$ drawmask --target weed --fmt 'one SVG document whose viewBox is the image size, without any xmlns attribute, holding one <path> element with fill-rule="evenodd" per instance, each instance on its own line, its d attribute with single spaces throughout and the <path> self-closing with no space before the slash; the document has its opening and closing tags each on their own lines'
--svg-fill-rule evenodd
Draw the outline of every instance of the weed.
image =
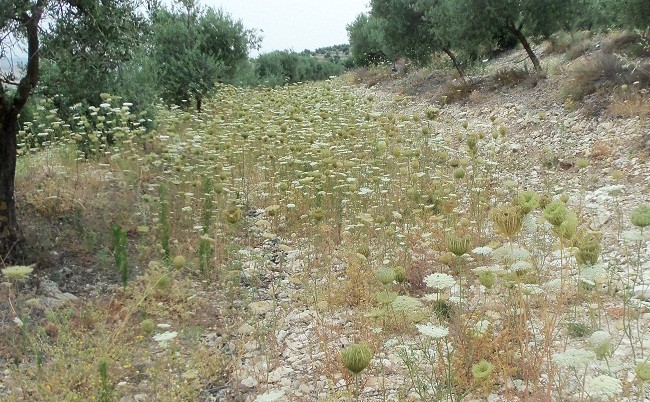
<svg viewBox="0 0 650 402">
<path fill-rule="evenodd" d="M 167 190 L 166 186 L 162 185 L 159 188 L 159 196 L 160 210 L 159 215 L 160 235 L 160 239 L 163 256 L 164 261 L 170 261 L 170 234 L 171 230 L 170 221 L 170 215 L 169 202 L 167 198 Z"/>
<path fill-rule="evenodd" d="M 474 84 L 467 82 L 454 80 L 454 81 L 447 83 L 443 89 L 437 94 L 437 97 L 440 102 L 444 104 L 450 104 L 462 101 L 468 98 L 476 88 Z"/>
<path fill-rule="evenodd" d="M 494 73 L 492 77 L 492 80 L 494 88 L 497 89 L 505 87 L 512 87 L 517 85 L 527 79 L 531 76 L 530 72 L 524 68 L 513 68 L 509 69 L 501 69 Z"/>
<path fill-rule="evenodd" d="M 571 77 L 568 81 L 562 84 L 560 91 L 560 96 L 562 100 L 567 100 L 580 101 L 586 96 L 592 94 L 604 86 L 620 85 L 624 83 L 626 75 L 626 70 L 622 62 L 617 56 L 609 54 L 600 54 L 591 57 L 579 62 L 572 68 Z"/>
<path fill-rule="evenodd" d="M 123 287 L 126 288 L 129 274 L 128 271 L 127 252 L 126 231 L 115 224 L 113 227 L 113 250 L 115 265 L 119 273 Z"/>
</svg>

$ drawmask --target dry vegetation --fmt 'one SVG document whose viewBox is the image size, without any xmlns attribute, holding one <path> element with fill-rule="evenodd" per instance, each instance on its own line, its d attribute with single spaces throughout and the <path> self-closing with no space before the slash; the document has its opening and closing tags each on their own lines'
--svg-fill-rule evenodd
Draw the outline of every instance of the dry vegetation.
<svg viewBox="0 0 650 402">
<path fill-rule="evenodd" d="M 648 375 L 648 303 L 635 299 L 633 290 L 643 279 L 650 220 L 648 193 L 632 200 L 621 197 L 625 175 L 614 172 L 601 179 L 609 188 L 603 196 L 617 208 L 605 233 L 596 228 L 586 206 L 587 183 L 575 188 L 561 180 L 572 175 L 584 184 L 611 160 L 612 144 L 594 141 L 589 155 L 572 160 L 561 178 L 559 150 L 545 150 L 535 157 L 515 158 L 508 120 L 491 114 L 472 124 L 433 106 L 406 113 L 413 100 L 408 90 L 391 97 L 387 108 L 372 93 L 341 80 L 261 90 L 221 86 L 200 114 L 160 108 L 157 126 L 150 132 L 120 99 L 105 98 L 106 104 L 77 117 L 83 124 L 67 127 L 47 101 L 41 106 L 42 119 L 25 128 L 17 178 L 21 220 L 36 262 L 34 273 L 3 278 L 0 353 L 4 368 L 0 393 L 5 400 L 110 400 L 143 395 L 148 400 L 253 400 L 258 394 L 267 399 L 457 400 L 493 396 L 505 400 L 642 400 Z M 436 94 L 417 88 L 442 105 L 457 101 L 485 102 L 491 91 L 514 91 L 527 82 L 542 85 L 556 78 L 564 83 L 547 97 L 578 103 L 595 92 L 607 99 L 606 112 L 624 118 L 647 119 L 649 77 L 642 62 L 632 67 L 615 54 L 584 52 L 558 77 L 531 77 L 524 69 L 505 67 L 471 85 L 451 81 Z M 54 279 L 62 290 L 81 296 L 79 300 L 58 306 L 46 305 L 37 291 L 39 279 Z M 371 87 L 392 81 L 387 69 L 375 68 L 349 75 L 346 79 Z M 116 229 L 123 228 L 128 262 L 126 287 L 120 283 Z M 571 38 L 572 44 L 555 43 L 553 52 L 569 51 L 586 38 Z M 294 378 L 281 391 L 277 371 L 289 367 L 284 376 Z M 532 170 L 540 174 L 535 186 L 523 180 Z M 399 85 L 416 88 L 407 76 Z"/>
</svg>

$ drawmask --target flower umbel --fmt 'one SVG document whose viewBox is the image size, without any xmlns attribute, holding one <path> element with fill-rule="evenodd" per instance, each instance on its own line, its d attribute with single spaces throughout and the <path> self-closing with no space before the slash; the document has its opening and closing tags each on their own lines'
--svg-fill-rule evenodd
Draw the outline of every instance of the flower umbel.
<svg viewBox="0 0 650 402">
<path fill-rule="evenodd" d="M 433 288 L 437 290 L 443 290 L 448 289 L 452 287 L 456 284 L 456 280 L 451 276 L 447 274 L 443 273 L 434 273 L 425 277 L 424 281 L 427 286 Z"/>
<path fill-rule="evenodd" d="M 372 358 L 372 352 L 367 343 L 362 343 L 358 344 L 351 344 L 340 351 L 342 364 L 354 374 L 358 374 L 368 366 Z"/>
<path fill-rule="evenodd" d="M 486 380 L 490 378 L 493 372 L 494 367 L 491 363 L 484 359 L 482 359 L 479 363 L 472 365 L 472 374 L 475 379 Z"/>
<path fill-rule="evenodd" d="M 445 337 L 449 334 L 449 330 L 447 328 L 433 324 L 416 324 L 416 327 L 421 334 L 427 337 L 435 339 L 441 339 Z"/>
<path fill-rule="evenodd" d="M 600 400 L 605 400 L 607 401 L 619 394 L 623 391 L 621 382 L 619 379 L 606 375 L 599 375 L 599 376 L 586 379 L 584 388 L 586 393 L 592 398 Z"/>
</svg>

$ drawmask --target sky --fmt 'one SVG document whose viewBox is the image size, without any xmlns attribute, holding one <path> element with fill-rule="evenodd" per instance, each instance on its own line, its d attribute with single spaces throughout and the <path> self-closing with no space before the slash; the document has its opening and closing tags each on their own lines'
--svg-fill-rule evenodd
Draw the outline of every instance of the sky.
<svg viewBox="0 0 650 402">
<path fill-rule="evenodd" d="M 200 4 L 215 8 L 222 8 L 234 18 L 241 20 L 246 28 L 256 28 L 263 37 L 260 53 L 266 53 L 276 50 L 292 50 L 300 52 L 306 49 L 313 50 L 317 48 L 340 44 L 348 43 L 346 25 L 352 22 L 358 14 L 368 11 L 369 0 L 199 0 Z"/>
</svg>

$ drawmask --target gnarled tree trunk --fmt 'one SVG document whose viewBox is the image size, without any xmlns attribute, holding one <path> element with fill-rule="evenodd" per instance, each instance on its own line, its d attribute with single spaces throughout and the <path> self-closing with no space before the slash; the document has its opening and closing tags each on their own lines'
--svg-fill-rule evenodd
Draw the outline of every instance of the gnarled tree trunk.
<svg viewBox="0 0 650 402">
<path fill-rule="evenodd" d="M 0 88 L 0 261 L 12 261 L 20 256 L 20 247 L 16 247 L 20 241 L 20 236 L 17 223 L 14 193 L 17 152 L 17 146 L 18 116 L 24 107 L 38 81 L 39 73 L 39 48 L 38 27 L 42 14 L 45 0 L 39 0 L 30 10 L 19 13 L 16 17 L 26 35 L 28 47 L 28 58 L 26 74 L 20 81 L 17 86 L 15 95 L 11 99 L 4 88 Z"/>
<path fill-rule="evenodd" d="M 0 125 L 0 254 L 0 262 L 6 258 L 11 260 L 12 253 L 17 251 L 15 248 L 18 242 L 19 237 L 17 225 L 14 194 L 14 182 L 16 163 L 16 115 L 6 111 L 4 107 L 0 107 L 3 113 Z"/>
<path fill-rule="evenodd" d="M 534 67 L 535 71 L 541 71 L 541 66 L 539 60 L 533 51 L 532 48 L 526 38 L 521 31 L 521 28 L 516 27 L 513 23 L 509 23 L 505 25 L 509 31 L 517 38 L 524 48 Z"/>
</svg>

